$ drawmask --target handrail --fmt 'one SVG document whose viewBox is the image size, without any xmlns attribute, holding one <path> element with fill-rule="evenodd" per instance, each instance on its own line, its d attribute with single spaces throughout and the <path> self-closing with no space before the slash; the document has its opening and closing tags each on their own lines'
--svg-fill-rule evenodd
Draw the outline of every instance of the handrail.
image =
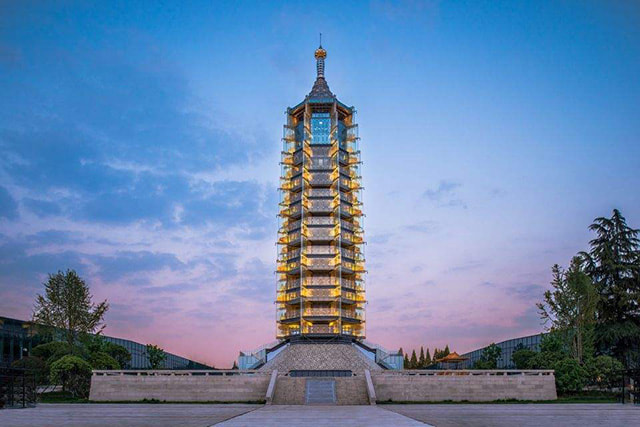
<svg viewBox="0 0 640 427">
<path fill-rule="evenodd" d="M 473 376 L 474 375 L 504 376 L 507 375 L 551 375 L 556 372 L 553 370 L 520 370 L 514 369 L 492 370 L 428 370 L 430 369 L 422 370 L 403 370 L 385 371 L 379 374 L 384 375 L 414 375 L 424 376 L 447 375 Z"/>
<path fill-rule="evenodd" d="M 270 375 L 270 373 L 257 370 L 93 370 L 92 372 L 94 376 L 195 376 L 226 376 L 249 375 Z"/>
</svg>

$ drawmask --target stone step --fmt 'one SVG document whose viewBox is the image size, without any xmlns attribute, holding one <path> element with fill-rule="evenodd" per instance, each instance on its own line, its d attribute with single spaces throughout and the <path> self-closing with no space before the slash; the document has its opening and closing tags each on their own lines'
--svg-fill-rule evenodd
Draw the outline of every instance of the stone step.
<svg viewBox="0 0 640 427">
<path fill-rule="evenodd" d="M 306 404 L 336 404 L 335 384 L 335 380 L 331 379 L 307 379 L 306 383 L 305 400 Z"/>
</svg>

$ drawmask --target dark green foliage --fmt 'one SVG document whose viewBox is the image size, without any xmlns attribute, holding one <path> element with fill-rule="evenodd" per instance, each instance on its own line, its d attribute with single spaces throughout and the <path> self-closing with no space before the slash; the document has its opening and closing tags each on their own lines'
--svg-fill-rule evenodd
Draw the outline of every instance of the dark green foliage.
<svg viewBox="0 0 640 427">
<path fill-rule="evenodd" d="M 166 354 L 165 354 L 164 350 L 156 345 L 152 345 L 148 344 L 146 347 L 147 354 L 149 358 L 150 368 L 153 369 L 159 369 L 166 358 Z"/>
<path fill-rule="evenodd" d="M 497 369 L 497 362 L 503 350 L 494 343 L 492 343 L 484 350 L 480 359 L 474 365 L 474 369 Z"/>
<path fill-rule="evenodd" d="M 415 350 L 413 350 L 412 353 L 409 363 L 409 365 L 410 369 L 416 369 L 418 366 L 418 362 Z"/>
<path fill-rule="evenodd" d="M 423 368 L 426 366 L 424 349 L 422 345 L 420 348 L 420 352 L 418 360 L 418 368 Z"/>
<path fill-rule="evenodd" d="M 425 367 L 431 365 L 432 363 L 432 361 L 429 349 L 427 348 L 425 357 L 425 361 L 426 365 Z"/>
<path fill-rule="evenodd" d="M 404 356 L 403 348 L 401 346 L 400 349 L 398 351 L 399 354 L 403 356 Z"/>
<path fill-rule="evenodd" d="M 126 368 L 131 360 L 131 355 L 127 349 L 120 345 L 107 341 L 99 335 L 94 336 L 88 335 L 82 338 L 82 340 L 89 353 L 92 354 L 100 352 L 105 353 L 115 359 L 120 369 Z"/>
<path fill-rule="evenodd" d="M 624 369 L 624 365 L 616 359 L 609 356 L 602 355 L 591 359 L 587 362 L 585 367 L 588 373 L 590 385 L 594 386 L 600 389 L 611 389 L 620 386 L 621 380 L 622 380 L 620 372 Z"/>
<path fill-rule="evenodd" d="M 640 230 L 629 227 L 621 213 L 616 208 L 610 218 L 600 217 L 595 219 L 589 229 L 597 235 L 590 243 L 590 251 L 579 253 L 585 262 L 585 271 L 593 280 L 600 297 L 597 309 L 597 322 L 595 330 L 596 348 L 602 353 L 610 353 L 628 366 L 637 366 L 640 362 L 640 355 L 636 352 L 640 345 L 640 241 L 639 237 Z"/>
<path fill-rule="evenodd" d="M 26 356 L 21 359 L 16 360 L 12 362 L 11 367 L 23 369 L 28 370 L 30 374 L 35 376 L 36 383 L 40 385 L 46 383 L 48 379 L 48 368 L 46 362 L 39 357 L 33 356 Z"/>
<path fill-rule="evenodd" d="M 404 354 L 404 361 L 403 365 L 404 369 L 410 369 L 410 362 L 407 354 Z"/>
<path fill-rule="evenodd" d="M 531 363 L 531 359 L 535 357 L 539 353 L 525 348 L 517 350 L 513 352 L 512 357 L 512 361 L 515 365 L 517 369 L 532 369 Z"/>
<path fill-rule="evenodd" d="M 50 380 L 55 384 L 63 384 L 63 390 L 70 392 L 74 398 L 86 398 L 89 392 L 90 380 L 92 372 L 91 366 L 84 360 L 76 356 L 71 355 L 67 355 L 51 364 L 50 373 Z"/>
<path fill-rule="evenodd" d="M 233 370 L 237 370 L 239 369 L 237 364 L 235 360 L 233 363 L 233 365 L 231 369 Z"/>
<path fill-rule="evenodd" d="M 555 371 L 556 386 L 559 393 L 573 392 L 578 392 L 582 390 L 586 384 L 588 379 L 588 374 L 585 368 L 578 363 L 578 361 L 572 358 L 566 358 L 557 362 L 552 366 Z"/>
<path fill-rule="evenodd" d="M 55 354 L 59 354 L 64 352 L 69 353 L 69 348 L 66 343 L 57 341 L 53 341 L 45 344 L 41 344 L 32 348 L 31 355 L 41 358 L 44 362 L 45 361 Z"/>
<path fill-rule="evenodd" d="M 107 341 L 105 346 L 104 351 L 117 361 L 118 365 L 123 369 L 127 367 L 131 360 L 131 355 L 128 350 L 124 347 L 120 345 L 108 342 Z"/>
<path fill-rule="evenodd" d="M 71 352 L 76 350 L 76 343 L 80 335 L 101 331 L 104 327 L 102 320 L 108 308 L 106 300 L 98 304 L 94 304 L 88 285 L 78 276 L 74 270 L 67 270 L 65 273 L 59 271 L 55 274 L 49 276 L 48 281 L 44 283 L 45 289 L 44 295 L 37 295 L 33 318 L 35 322 L 64 332 L 66 341 Z"/>
<path fill-rule="evenodd" d="M 93 369 L 104 370 L 117 370 L 121 368 L 118 362 L 112 357 L 108 354 L 104 352 L 96 352 L 91 354 L 90 358 L 88 360 Z"/>
</svg>

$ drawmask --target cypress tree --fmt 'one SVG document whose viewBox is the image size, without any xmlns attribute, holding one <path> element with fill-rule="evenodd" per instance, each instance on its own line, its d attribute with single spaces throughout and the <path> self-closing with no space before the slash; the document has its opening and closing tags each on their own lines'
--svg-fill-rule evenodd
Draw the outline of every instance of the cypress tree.
<svg viewBox="0 0 640 427">
<path fill-rule="evenodd" d="M 427 347 L 425 358 L 426 365 L 429 366 L 432 362 L 430 353 L 428 348 Z"/>
<path fill-rule="evenodd" d="M 418 363 L 415 350 L 416 349 L 412 350 L 412 353 L 409 364 L 410 365 L 410 369 L 416 369 Z"/>
<path fill-rule="evenodd" d="M 404 353 L 402 348 L 401 346 L 398 352 L 400 355 L 404 355 Z"/>
<path fill-rule="evenodd" d="M 448 343 L 445 347 L 444 351 L 443 352 L 443 356 L 441 357 L 444 357 L 450 354 L 450 350 L 448 346 Z"/>
<path fill-rule="evenodd" d="M 408 369 L 410 368 L 409 364 L 410 365 L 409 359 L 407 354 L 404 354 L 404 366 L 403 364 L 404 369 Z"/>
<path fill-rule="evenodd" d="M 420 353 L 418 361 L 418 368 L 423 368 L 426 366 L 425 359 L 425 355 L 423 346 L 421 346 L 420 349 Z"/>
</svg>

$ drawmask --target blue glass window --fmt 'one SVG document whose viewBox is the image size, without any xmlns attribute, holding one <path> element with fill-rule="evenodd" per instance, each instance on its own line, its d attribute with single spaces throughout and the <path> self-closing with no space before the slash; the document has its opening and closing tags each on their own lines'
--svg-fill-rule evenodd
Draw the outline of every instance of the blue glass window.
<svg viewBox="0 0 640 427">
<path fill-rule="evenodd" d="M 311 120 L 312 142 L 314 144 L 330 144 L 330 129 L 331 121 L 329 113 L 313 113 Z"/>
</svg>

